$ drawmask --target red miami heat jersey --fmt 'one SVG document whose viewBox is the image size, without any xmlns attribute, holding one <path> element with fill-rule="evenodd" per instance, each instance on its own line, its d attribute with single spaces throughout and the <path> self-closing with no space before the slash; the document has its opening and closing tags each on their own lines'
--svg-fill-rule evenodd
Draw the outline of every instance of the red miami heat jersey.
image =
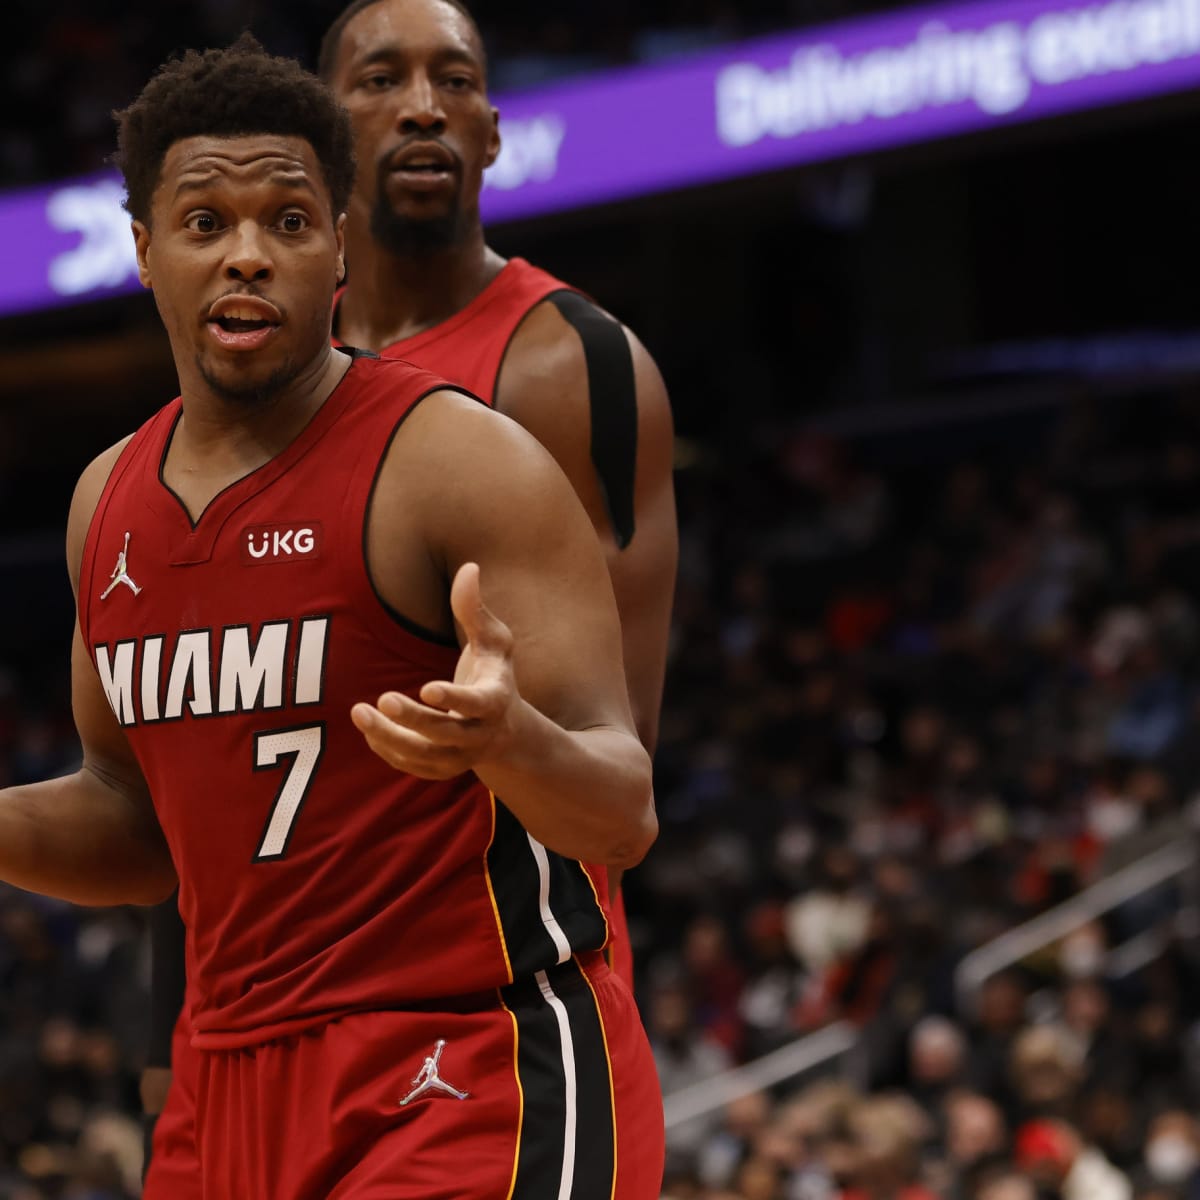
<svg viewBox="0 0 1200 1200">
<path fill-rule="evenodd" d="M 372 753 L 348 716 L 353 704 L 394 688 L 412 695 L 430 678 L 452 678 L 459 648 L 405 622 L 381 603 L 364 562 L 364 523 L 378 466 L 409 411 L 444 381 L 405 362 L 360 356 L 299 437 L 279 456 L 217 495 L 194 524 L 160 473 L 182 407 L 175 400 L 137 431 L 112 470 L 84 544 L 79 596 L 81 631 L 110 704 L 140 762 L 179 875 L 195 1045 L 214 1048 L 253 1044 L 358 1010 L 395 1008 L 491 989 L 606 944 L 604 877 L 541 847 L 472 774 L 432 783 L 395 771 Z"/>
<path fill-rule="evenodd" d="M 456 314 L 426 331 L 386 346 L 381 352 L 387 357 L 404 359 L 464 387 L 489 405 L 494 407 L 497 378 L 512 337 L 530 310 L 554 293 L 575 290 L 520 257 L 511 258 L 484 290 Z"/>
</svg>

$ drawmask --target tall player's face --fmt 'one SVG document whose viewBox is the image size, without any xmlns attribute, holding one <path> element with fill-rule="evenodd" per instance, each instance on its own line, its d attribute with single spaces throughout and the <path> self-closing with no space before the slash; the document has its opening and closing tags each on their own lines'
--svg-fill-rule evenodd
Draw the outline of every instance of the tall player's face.
<svg viewBox="0 0 1200 1200">
<path fill-rule="evenodd" d="M 359 167 L 350 220 L 365 223 L 381 246 L 398 255 L 415 255 L 452 247 L 477 229 L 483 172 L 499 154 L 498 114 L 488 100 L 482 47 L 468 18 L 441 0 L 380 0 L 355 16 L 343 30 L 330 82 L 353 121 Z"/>
<path fill-rule="evenodd" d="M 312 145 L 304 138 L 267 135 L 225 138 L 204 136 L 184 139 L 169 147 L 152 200 L 150 223 L 133 222 L 142 284 L 153 289 L 184 389 L 202 385 L 226 401 L 255 404 L 277 395 L 329 348 L 332 296 L 342 272 L 344 218 L 334 219 L 330 195 Z"/>
</svg>

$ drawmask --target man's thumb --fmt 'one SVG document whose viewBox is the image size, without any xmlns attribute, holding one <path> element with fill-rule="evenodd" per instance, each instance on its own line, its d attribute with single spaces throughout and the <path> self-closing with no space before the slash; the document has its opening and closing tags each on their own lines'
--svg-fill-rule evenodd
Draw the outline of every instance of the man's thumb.
<svg viewBox="0 0 1200 1200">
<path fill-rule="evenodd" d="M 502 648 L 506 627 L 484 604 L 481 590 L 479 565 L 470 561 L 462 565 L 456 573 L 452 586 L 450 599 L 452 612 L 462 629 L 469 643 L 478 648 Z"/>
</svg>

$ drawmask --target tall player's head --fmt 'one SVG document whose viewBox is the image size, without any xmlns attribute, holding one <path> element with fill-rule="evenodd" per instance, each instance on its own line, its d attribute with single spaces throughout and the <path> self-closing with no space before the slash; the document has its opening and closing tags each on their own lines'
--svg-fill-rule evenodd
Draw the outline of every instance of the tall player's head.
<svg viewBox="0 0 1200 1200">
<path fill-rule="evenodd" d="M 202 383 L 224 400 L 253 404 L 275 397 L 328 350 L 332 296 L 343 271 L 343 225 L 356 167 L 348 116 L 321 81 L 291 60 L 269 56 L 248 33 L 227 49 L 188 53 L 163 65 L 130 106 L 118 113 L 118 163 L 124 174 L 142 284 L 153 289 L 184 389 Z"/>
<path fill-rule="evenodd" d="M 422 256 L 467 244 L 479 237 L 479 198 L 484 170 L 499 154 L 498 113 L 487 97 L 487 60 L 477 25 L 458 0 L 353 0 L 327 32 L 320 48 L 318 70 L 350 113 L 361 167 L 349 210 L 352 228 L 368 228 L 380 247 L 401 257 Z"/>
</svg>

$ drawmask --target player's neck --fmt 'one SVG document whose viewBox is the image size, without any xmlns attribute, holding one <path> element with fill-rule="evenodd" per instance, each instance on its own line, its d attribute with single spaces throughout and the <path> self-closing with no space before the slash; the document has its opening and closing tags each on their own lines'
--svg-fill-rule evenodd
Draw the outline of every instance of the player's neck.
<svg viewBox="0 0 1200 1200">
<path fill-rule="evenodd" d="M 320 355 L 287 387 L 257 403 L 234 401 L 215 395 L 203 381 L 185 377 L 192 373 L 181 372 L 183 414 L 171 438 L 163 471 L 165 481 L 178 494 L 195 517 L 219 491 L 280 455 L 303 431 L 334 390 L 352 364 L 348 356 L 330 349 L 328 355 Z"/>
<path fill-rule="evenodd" d="M 481 227 L 476 229 L 468 240 L 447 249 L 417 256 L 395 255 L 380 247 L 366 231 L 347 231 L 347 261 L 352 264 L 349 280 L 338 309 L 335 333 L 345 343 L 375 351 L 423 332 L 447 320 L 472 302 L 498 274 L 506 261 L 486 245 Z"/>
</svg>

